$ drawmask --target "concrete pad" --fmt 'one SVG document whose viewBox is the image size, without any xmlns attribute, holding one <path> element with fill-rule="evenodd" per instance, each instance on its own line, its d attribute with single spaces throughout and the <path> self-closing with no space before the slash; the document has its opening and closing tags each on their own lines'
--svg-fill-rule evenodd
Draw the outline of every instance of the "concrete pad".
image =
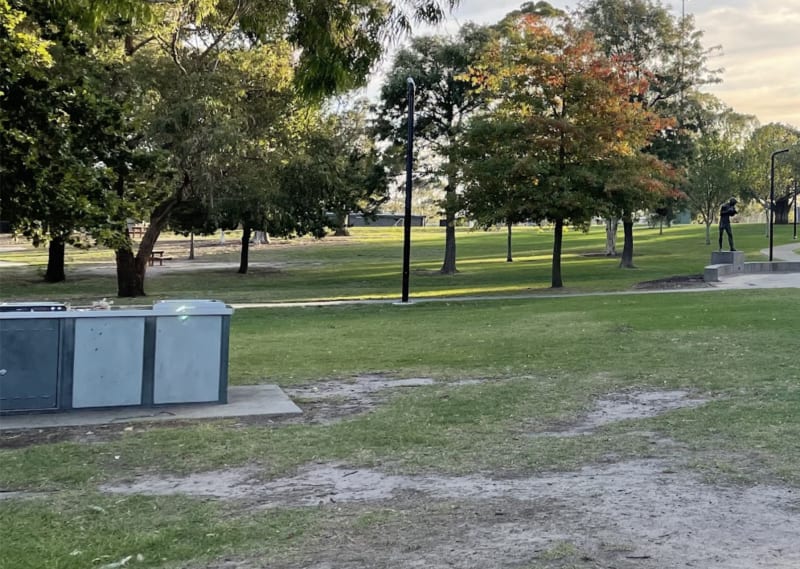
<svg viewBox="0 0 800 569">
<path fill-rule="evenodd" d="M 737 275 L 724 276 L 717 282 L 713 283 L 714 288 L 721 289 L 775 288 L 800 288 L 800 273 L 788 272 L 773 272 L 767 273 L 735 274 Z"/>
<path fill-rule="evenodd" d="M 209 403 L 170 405 L 148 408 L 139 408 L 123 407 L 114 409 L 94 410 L 72 410 L 54 413 L 1 416 L 0 421 L 0 430 L 34 428 L 64 427 L 135 422 L 240 417 L 247 416 L 269 416 L 302 414 L 301 410 L 277 385 L 229 386 L 227 404 Z"/>
</svg>

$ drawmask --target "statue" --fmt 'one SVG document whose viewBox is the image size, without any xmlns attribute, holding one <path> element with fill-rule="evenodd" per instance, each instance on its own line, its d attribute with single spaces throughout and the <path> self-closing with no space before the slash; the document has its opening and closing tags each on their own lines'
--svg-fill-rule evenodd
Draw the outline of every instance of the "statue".
<svg viewBox="0 0 800 569">
<path fill-rule="evenodd" d="M 731 198 L 727 203 L 723 204 L 720 210 L 719 235 L 719 250 L 722 251 L 723 241 L 723 232 L 727 232 L 728 242 L 730 247 L 730 251 L 735 251 L 730 218 L 738 213 L 735 208 L 737 201 L 735 198 Z"/>
</svg>

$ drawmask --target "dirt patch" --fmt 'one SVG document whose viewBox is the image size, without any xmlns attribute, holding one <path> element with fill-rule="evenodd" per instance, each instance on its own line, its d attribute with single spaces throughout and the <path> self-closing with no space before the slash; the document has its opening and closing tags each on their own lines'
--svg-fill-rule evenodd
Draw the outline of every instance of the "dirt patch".
<svg viewBox="0 0 800 569">
<path fill-rule="evenodd" d="M 703 275 L 686 275 L 684 276 L 673 276 L 661 279 L 641 282 L 633 285 L 632 289 L 643 290 L 679 289 L 688 288 L 706 288 L 711 286 L 704 280 Z"/>
<path fill-rule="evenodd" d="M 333 516 L 339 513 L 344 519 L 365 508 L 389 510 L 398 514 L 390 541 L 385 531 L 364 531 L 342 543 L 308 554 L 301 562 L 274 565 L 278 567 L 384 567 L 407 568 L 428 567 L 499 568 L 553 558 L 556 549 L 575 550 L 579 567 L 643 567 L 649 569 L 684 566 L 727 569 L 794 568 L 800 565 L 800 544 L 795 533 L 800 521 L 799 499 L 791 489 L 772 486 L 718 487 L 703 483 L 698 477 L 662 460 L 640 460 L 600 467 L 592 466 L 571 472 L 516 479 L 497 479 L 480 475 L 458 477 L 393 475 L 372 469 L 356 469 L 338 464 L 314 464 L 304 467 L 295 476 L 264 482 L 255 481 L 252 470 L 240 469 L 179 478 L 142 478 L 131 484 L 102 487 L 102 491 L 119 493 L 188 494 L 228 499 L 244 499 L 257 507 L 320 507 Z M 243 569 L 262 566 L 242 564 Z"/>
<path fill-rule="evenodd" d="M 308 400 L 317 401 L 339 398 L 363 399 L 379 391 L 393 388 L 426 386 L 435 384 L 435 380 L 428 378 L 391 379 L 381 375 L 367 375 L 357 377 L 353 382 L 333 381 L 283 389 L 292 398 L 296 397 Z"/>
<path fill-rule="evenodd" d="M 597 400 L 593 409 L 577 423 L 558 429 L 537 433 L 533 436 L 555 436 L 566 437 L 592 433 L 602 426 L 621 421 L 651 418 L 673 410 L 697 407 L 707 403 L 708 399 L 690 397 L 690 392 L 683 390 L 673 390 L 669 391 L 631 392 L 614 393 Z"/>
<path fill-rule="evenodd" d="M 275 427 L 300 424 L 330 424 L 371 410 L 385 402 L 396 389 L 435 385 L 455 387 L 482 383 L 486 380 L 474 379 L 440 383 L 430 378 L 406 378 L 398 379 L 378 374 L 359 376 L 351 381 L 344 380 L 330 381 L 291 387 L 283 389 L 303 411 L 302 415 L 276 417 L 257 416 L 240 417 L 229 427 L 220 424 L 220 428 L 238 428 L 254 426 Z M 87 426 L 0 430 L 0 449 L 22 448 L 33 445 L 70 441 L 89 444 L 107 442 L 131 434 L 155 429 L 184 428 L 207 422 L 216 422 L 217 418 L 192 420 L 178 420 L 153 423 L 138 423 L 134 426 L 127 423 Z"/>
<path fill-rule="evenodd" d="M 284 388 L 284 392 L 303 410 L 303 416 L 287 420 L 287 422 L 301 422 L 307 424 L 329 424 L 351 416 L 370 411 L 387 400 L 393 390 L 433 385 L 450 386 L 458 386 L 482 383 L 485 380 L 464 380 L 447 383 L 438 383 L 432 378 L 393 378 L 379 374 L 358 376 L 353 381 L 330 381 Z"/>
</svg>

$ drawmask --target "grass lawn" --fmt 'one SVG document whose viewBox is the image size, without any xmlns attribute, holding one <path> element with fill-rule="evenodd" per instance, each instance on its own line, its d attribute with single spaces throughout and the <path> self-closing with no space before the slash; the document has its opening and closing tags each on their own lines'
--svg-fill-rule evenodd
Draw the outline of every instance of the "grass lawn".
<svg viewBox="0 0 800 569">
<path fill-rule="evenodd" d="M 0 435 L 0 491 L 23 493 L 0 499 L 0 569 L 96 569 L 131 557 L 125 567 L 185 569 L 330 566 L 335 543 L 366 556 L 371 550 L 391 550 L 389 532 L 425 527 L 430 519 L 446 519 L 461 508 L 479 508 L 468 500 L 401 499 L 314 507 L 287 505 L 266 510 L 253 500 L 215 500 L 194 496 L 114 495 L 102 491 L 102 485 L 159 476 L 229 472 L 246 469 L 265 482 L 313 464 L 343 464 L 353 472 L 372 467 L 388 473 L 433 476 L 484 476 L 513 480 L 636 460 L 669 460 L 674 470 L 697 472 L 709 483 L 732 487 L 768 485 L 800 489 L 800 366 L 798 362 L 797 289 L 698 292 L 426 303 L 408 306 L 378 305 L 238 310 L 232 320 L 230 377 L 233 384 L 277 383 L 287 388 L 351 381 L 360 374 L 432 378 L 433 385 L 395 390 L 369 412 L 346 415 L 334 422 L 244 422 L 232 420 L 111 429 L 101 435 L 77 429 L 54 437 L 15 433 Z M 166 294 L 168 282 L 183 283 L 174 296 L 207 296 L 253 300 L 343 297 L 359 266 L 347 254 L 360 255 L 367 285 L 351 296 L 392 295 L 400 272 L 386 258 L 400 250 L 385 237 L 364 233 L 340 245 L 264 247 L 257 254 L 286 264 L 286 273 L 247 276 L 185 274 L 151 278 L 148 288 Z M 664 238 L 647 229 L 637 234 L 640 270 L 620 272 L 609 259 L 578 256 L 602 246 L 599 235 L 570 234 L 565 278 L 571 290 L 618 290 L 642 280 L 700 272 L 709 254 L 696 227 L 670 229 Z M 547 285 L 546 236 L 533 230 L 518 232 L 519 260 L 505 264 L 501 234 L 459 233 L 460 274 L 450 279 L 416 273 L 411 289 L 431 295 L 520 291 Z M 707 403 L 650 417 L 613 422 L 579 436 L 541 436 L 577 422 L 605 395 L 682 389 Z M 583 540 L 559 537 L 518 567 L 591 567 Z M 414 270 L 434 270 L 438 265 L 439 234 L 420 232 Z M 764 239 L 760 227 L 736 227 L 738 243 L 753 260 Z M 2 287 L 28 299 L 45 296 L 45 285 L 31 284 L 23 296 L 24 279 L 17 275 Z M 605 543 L 602 555 L 624 555 L 630 543 Z M 80 298 L 80 283 L 68 282 L 61 290 Z M 399 557 L 413 553 L 425 540 L 419 535 Z M 497 521 L 499 506 L 492 502 L 489 517 Z M 341 567 L 371 567 L 366 560 Z"/>
<path fill-rule="evenodd" d="M 145 287 L 151 299 L 201 297 L 237 302 L 295 301 L 328 299 L 393 298 L 400 297 L 402 261 L 402 228 L 355 228 L 351 238 L 304 239 L 252 247 L 250 274 L 236 274 L 237 265 L 220 266 L 196 272 L 178 270 L 174 263 L 188 255 L 187 239 L 164 236 L 159 244 L 176 261 L 150 271 Z M 514 263 L 505 262 L 506 232 L 458 230 L 457 240 L 459 273 L 450 277 L 437 274 L 443 258 L 444 232 L 439 228 L 414 228 L 412 238 L 411 297 L 481 295 L 509 295 L 548 291 L 550 286 L 552 232 L 536 227 L 519 227 L 514 232 Z M 704 226 L 686 225 L 665 229 L 661 236 L 658 229 L 636 228 L 634 245 L 636 270 L 619 270 L 618 259 L 602 257 L 605 237 L 603 227 L 593 227 L 589 233 L 568 232 L 564 241 L 563 270 L 564 289 L 560 292 L 612 291 L 627 290 L 636 283 L 669 277 L 701 274 L 715 245 L 705 245 Z M 82 304 L 116 295 L 116 278 L 113 271 L 113 253 L 107 250 L 69 251 L 66 282 L 50 285 L 40 280 L 47 262 L 45 249 L 24 248 L 19 251 L 0 252 L 0 261 L 27 264 L 23 266 L 0 266 L 0 298 L 19 300 L 56 300 Z M 735 226 L 736 247 L 746 252 L 748 260 L 766 260 L 759 251 L 769 245 L 761 224 Z M 215 239 L 204 240 L 195 263 L 238 263 L 238 246 L 218 246 Z M 775 245 L 791 243 L 791 226 L 776 226 Z M 118 299 L 116 303 L 142 303 L 143 299 Z M 97 263 L 104 261 L 106 268 L 98 275 Z"/>
</svg>

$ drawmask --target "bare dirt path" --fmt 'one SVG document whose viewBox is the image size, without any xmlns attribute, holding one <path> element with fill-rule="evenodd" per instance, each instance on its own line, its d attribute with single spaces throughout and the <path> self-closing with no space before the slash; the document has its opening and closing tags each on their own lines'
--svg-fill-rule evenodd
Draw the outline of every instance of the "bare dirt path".
<svg viewBox="0 0 800 569">
<path fill-rule="evenodd" d="M 128 482 L 103 485 L 100 490 L 111 493 L 164 495 L 184 494 L 237 503 L 248 509 L 315 508 L 327 519 L 323 532 L 290 558 L 277 561 L 246 557 L 186 566 L 196 569 L 296 569 L 451 568 L 475 569 L 514 568 L 586 568 L 649 569 L 683 567 L 711 569 L 800 568 L 800 498 L 792 488 L 764 484 L 751 486 L 710 484 L 685 466 L 686 449 L 671 440 L 656 439 L 662 458 L 587 465 L 575 471 L 497 477 L 486 471 L 458 477 L 438 474 L 401 475 L 379 468 L 366 468 L 340 463 L 322 462 L 306 464 L 289 476 L 265 481 L 254 466 L 181 476 L 143 476 Z M 680 408 L 704 405 L 707 401 L 683 390 L 667 391 L 628 391 L 606 395 L 580 421 L 535 436 L 573 437 L 591 433 L 603 425 L 622 420 L 649 417 Z M 424 378 L 397 380 L 368 375 L 351 383 L 331 382 L 294 389 L 310 404 L 343 405 L 344 409 L 370 410 L 385 389 L 410 388 L 432 382 Z M 379 514 L 383 521 L 353 530 L 352 519 Z"/>
</svg>

